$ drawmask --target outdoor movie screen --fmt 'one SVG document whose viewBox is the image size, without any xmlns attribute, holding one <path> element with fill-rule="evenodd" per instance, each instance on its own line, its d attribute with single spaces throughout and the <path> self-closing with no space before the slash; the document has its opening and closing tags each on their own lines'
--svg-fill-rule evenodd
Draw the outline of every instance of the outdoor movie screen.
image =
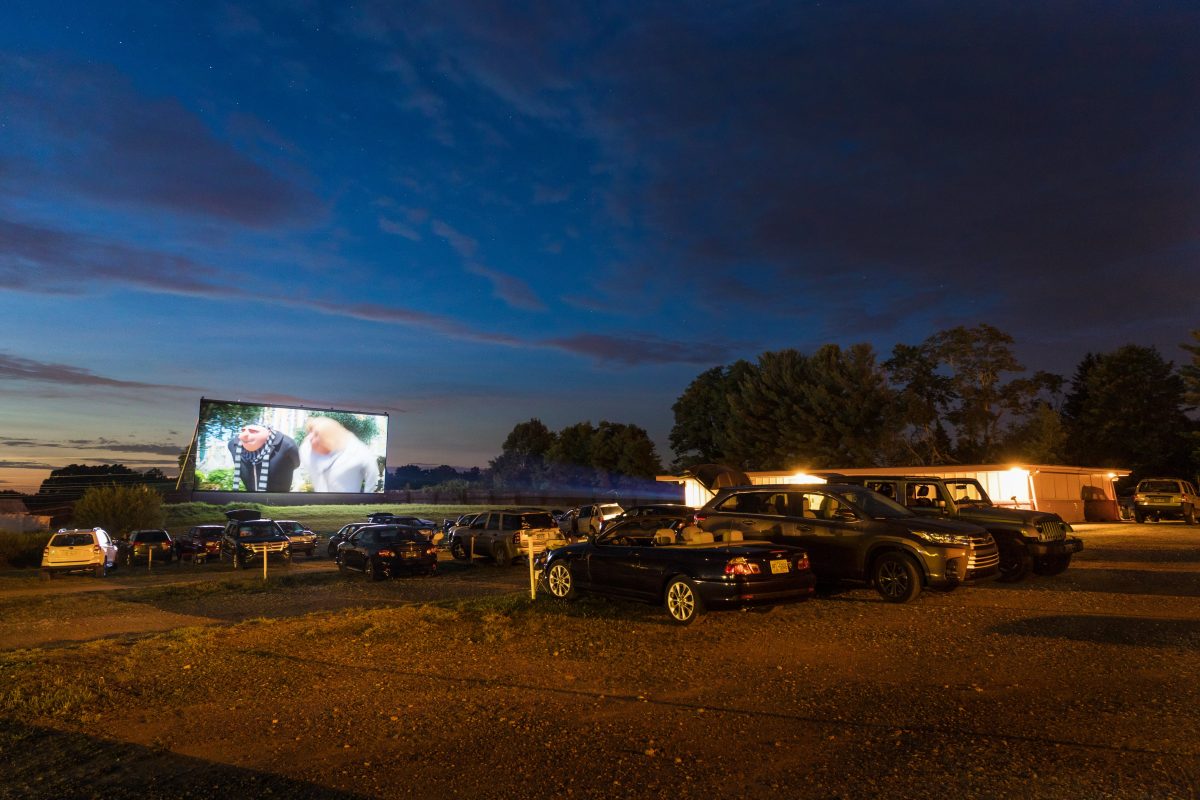
<svg viewBox="0 0 1200 800">
<path fill-rule="evenodd" d="M 295 407 L 202 399 L 200 405 L 194 477 L 196 491 L 246 492 L 377 493 L 383 492 L 386 461 L 388 415 L 383 414 L 299 408 Z"/>
</svg>

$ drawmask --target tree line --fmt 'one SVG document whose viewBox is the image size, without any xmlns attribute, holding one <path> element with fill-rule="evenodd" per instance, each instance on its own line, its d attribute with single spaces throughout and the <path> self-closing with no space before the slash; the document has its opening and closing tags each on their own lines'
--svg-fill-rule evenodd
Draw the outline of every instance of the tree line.
<svg viewBox="0 0 1200 800">
<path fill-rule="evenodd" d="M 939 465 L 1013 461 L 1130 468 L 1136 477 L 1152 473 L 1194 475 L 1200 468 L 1200 424 L 1188 415 L 1200 402 L 1200 330 L 1192 331 L 1193 343 L 1181 345 L 1193 358 L 1178 369 L 1154 348 L 1128 344 L 1108 353 L 1087 353 L 1070 379 L 1047 372 L 1028 374 L 1013 353 L 1013 336 L 984 324 L 940 331 L 918 344 L 896 344 L 887 360 L 880 360 L 870 344 L 826 345 L 809 354 L 792 349 L 763 352 L 754 362 L 741 360 L 703 372 L 692 381 L 675 403 L 670 443 L 676 457 L 671 469 L 680 470 L 699 463 L 722 463 L 748 470 Z"/>
</svg>

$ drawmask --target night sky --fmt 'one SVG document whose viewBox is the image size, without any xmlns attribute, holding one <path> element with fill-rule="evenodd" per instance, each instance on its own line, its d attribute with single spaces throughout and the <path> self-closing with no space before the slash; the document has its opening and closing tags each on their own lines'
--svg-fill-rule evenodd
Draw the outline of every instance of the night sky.
<svg viewBox="0 0 1200 800">
<path fill-rule="evenodd" d="M 1070 374 L 1083 355 L 1131 343 L 1156 346 L 1175 362 L 1200 318 L 1200 5 L 1193 3 L 561 3 L 113 3 L 6 0 L 0 17 L 0 488 L 32 489 L 55 465 L 122 462 L 133 468 L 171 467 L 190 438 L 201 396 L 391 413 L 390 464 L 486 465 L 514 424 L 536 415 L 552 427 L 604 419 L 647 427 L 666 461 L 673 400 L 701 370 L 770 349 L 870 342 L 882 353 L 950 326 L 990 323 L 1013 335 L 1025 366 Z"/>
</svg>

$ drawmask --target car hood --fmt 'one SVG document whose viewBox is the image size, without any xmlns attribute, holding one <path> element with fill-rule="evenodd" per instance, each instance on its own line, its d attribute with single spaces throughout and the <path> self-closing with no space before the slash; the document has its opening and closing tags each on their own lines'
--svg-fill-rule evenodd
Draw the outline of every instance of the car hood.
<svg viewBox="0 0 1200 800">
<path fill-rule="evenodd" d="M 897 523 L 910 531 L 919 530 L 937 531 L 954 534 L 983 535 L 986 531 L 978 525 L 971 522 L 960 520 L 915 516 L 889 519 L 889 522 Z"/>
<path fill-rule="evenodd" d="M 1026 509 L 1005 508 L 993 506 L 987 507 L 965 506 L 959 508 L 959 518 L 982 525 L 995 523 L 1013 525 L 1033 525 L 1040 521 L 1057 518 L 1054 514 Z"/>
</svg>

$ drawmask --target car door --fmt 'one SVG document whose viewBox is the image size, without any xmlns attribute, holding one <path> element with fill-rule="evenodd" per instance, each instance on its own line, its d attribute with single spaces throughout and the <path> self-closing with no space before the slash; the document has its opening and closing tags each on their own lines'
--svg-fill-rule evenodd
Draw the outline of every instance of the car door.
<svg viewBox="0 0 1200 800">
<path fill-rule="evenodd" d="M 349 537 L 345 547 L 339 548 L 343 563 L 349 568 L 361 570 L 365 568 L 365 558 L 366 548 L 374 541 L 374 531 L 364 530 L 357 532 Z"/>
<path fill-rule="evenodd" d="M 643 599 L 647 593 L 645 584 L 647 580 L 641 560 L 642 546 L 633 544 L 633 536 L 639 532 L 631 525 L 620 525 L 609 532 L 596 538 L 588 562 L 589 582 L 594 590 L 614 595 Z"/>
<path fill-rule="evenodd" d="M 801 547 L 806 550 L 813 570 L 820 577 L 836 578 L 846 576 L 858 538 L 854 529 L 836 520 L 836 509 L 839 503 L 831 494 L 817 490 L 787 492 L 786 516 L 777 523 L 778 533 L 768 538 L 775 542 Z"/>
</svg>

